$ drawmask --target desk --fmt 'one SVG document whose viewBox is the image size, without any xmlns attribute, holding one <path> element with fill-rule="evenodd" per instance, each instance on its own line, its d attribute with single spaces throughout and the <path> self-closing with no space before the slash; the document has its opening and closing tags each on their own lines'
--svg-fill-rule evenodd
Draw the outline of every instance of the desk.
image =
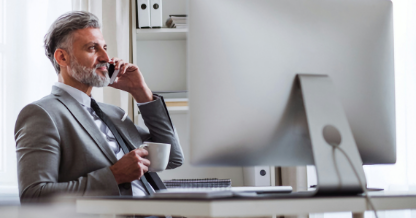
<svg viewBox="0 0 416 218">
<path fill-rule="evenodd" d="M 87 198 L 77 199 L 76 206 L 77 213 L 98 214 L 108 217 L 114 217 L 115 214 L 142 214 L 165 215 L 193 217 L 257 217 L 277 215 L 299 215 L 313 213 L 336 212 L 343 212 L 350 211 L 354 213 L 363 212 L 369 209 L 365 197 L 358 196 L 346 197 L 320 197 L 272 199 L 223 199 L 207 200 L 165 199 L 161 200 L 149 199 L 136 199 L 94 198 Z M 416 192 L 370 192 L 373 203 L 377 210 L 389 210 L 416 209 Z"/>
</svg>

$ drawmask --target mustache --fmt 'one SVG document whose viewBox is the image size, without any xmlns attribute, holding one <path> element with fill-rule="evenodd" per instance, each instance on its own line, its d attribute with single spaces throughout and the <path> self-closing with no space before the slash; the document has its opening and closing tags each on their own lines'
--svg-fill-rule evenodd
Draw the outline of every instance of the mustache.
<svg viewBox="0 0 416 218">
<path fill-rule="evenodd" d="M 94 67 L 94 69 L 96 69 L 100 67 L 104 67 L 103 66 L 107 67 L 108 70 L 108 63 L 98 63 L 100 64 L 96 64 Z"/>
</svg>

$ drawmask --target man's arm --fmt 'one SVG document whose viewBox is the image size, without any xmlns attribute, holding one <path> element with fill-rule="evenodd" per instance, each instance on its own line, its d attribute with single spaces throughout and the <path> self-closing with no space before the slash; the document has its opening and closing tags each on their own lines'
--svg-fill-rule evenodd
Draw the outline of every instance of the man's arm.
<svg viewBox="0 0 416 218">
<path fill-rule="evenodd" d="M 66 182 L 58 182 L 60 159 L 60 136 L 57 127 L 49 114 L 40 105 L 32 104 L 25 107 L 20 113 L 16 122 L 15 133 L 19 190 L 21 202 L 37 201 L 45 197 L 49 197 L 56 194 L 63 193 L 73 195 L 119 195 L 118 185 L 109 166 L 89 173 L 72 181 Z"/>
<path fill-rule="evenodd" d="M 149 128 L 149 132 L 144 131 L 142 128 L 138 127 L 137 128 L 144 142 L 145 141 L 150 141 L 155 142 L 166 143 L 171 144 L 171 148 L 169 160 L 168 164 L 167 169 L 173 169 L 178 167 L 182 165 L 184 161 L 183 153 L 180 144 L 179 140 L 169 116 L 166 106 L 161 97 L 155 95 L 155 100 L 146 104 L 138 106 L 141 113 L 146 126 Z"/>
<path fill-rule="evenodd" d="M 140 128 L 137 128 L 143 141 L 150 141 L 171 144 L 170 158 L 167 169 L 172 169 L 181 166 L 184 160 L 182 150 L 170 119 L 169 115 L 162 97 L 155 96 L 146 84 L 143 76 L 139 69 L 136 65 L 127 63 L 122 60 L 117 58 L 114 58 L 109 61 L 115 64 L 115 69 L 119 70 L 118 79 L 112 84 L 110 86 L 130 93 L 138 103 L 147 103 L 138 106 L 146 125 L 149 130 L 149 134 Z"/>
</svg>

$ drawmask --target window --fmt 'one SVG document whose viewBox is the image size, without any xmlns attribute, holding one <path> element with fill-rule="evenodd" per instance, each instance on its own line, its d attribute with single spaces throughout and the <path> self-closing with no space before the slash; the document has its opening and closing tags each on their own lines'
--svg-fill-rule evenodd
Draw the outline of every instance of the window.
<svg viewBox="0 0 416 218">
<path fill-rule="evenodd" d="M 50 62 L 44 54 L 43 43 L 43 38 L 53 21 L 65 12 L 71 11 L 72 7 L 72 0 L 0 0 L 0 124 L 0 194 L 10 194 L 17 195 L 17 167 L 14 134 L 14 128 L 17 117 L 20 111 L 24 106 L 45 96 L 50 94 L 52 85 L 57 81 L 56 74 L 53 67 Z"/>
</svg>

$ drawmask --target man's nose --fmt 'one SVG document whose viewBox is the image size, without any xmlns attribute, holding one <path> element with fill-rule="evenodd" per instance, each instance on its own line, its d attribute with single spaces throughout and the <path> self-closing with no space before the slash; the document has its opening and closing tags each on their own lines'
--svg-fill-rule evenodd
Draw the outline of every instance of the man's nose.
<svg viewBox="0 0 416 218">
<path fill-rule="evenodd" d="M 101 62 L 109 62 L 110 60 L 110 59 L 107 52 L 105 51 L 107 50 L 101 49 L 99 54 L 98 61 Z"/>
</svg>

